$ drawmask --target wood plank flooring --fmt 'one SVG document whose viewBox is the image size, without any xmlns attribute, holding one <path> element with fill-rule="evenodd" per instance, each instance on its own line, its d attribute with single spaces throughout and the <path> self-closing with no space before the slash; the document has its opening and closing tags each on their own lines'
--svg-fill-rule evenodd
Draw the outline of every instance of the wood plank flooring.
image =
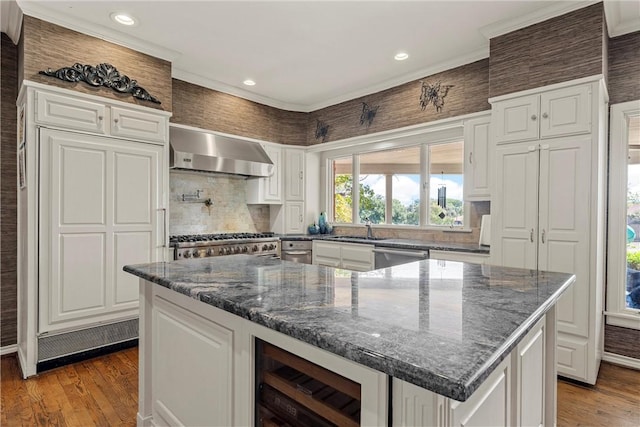
<svg viewBox="0 0 640 427">
<path fill-rule="evenodd" d="M 22 380 L 15 355 L 5 356 L 1 358 L 0 409 L 0 425 L 4 427 L 23 426 L 67 426 L 71 427 L 102 426 L 135 426 L 137 409 L 137 370 L 138 348 L 133 348 L 55 369 L 26 380 Z M 640 427 L 640 372 L 604 363 L 601 367 L 597 384 L 593 387 L 562 380 L 558 381 L 558 427 L 576 426 Z"/>
</svg>

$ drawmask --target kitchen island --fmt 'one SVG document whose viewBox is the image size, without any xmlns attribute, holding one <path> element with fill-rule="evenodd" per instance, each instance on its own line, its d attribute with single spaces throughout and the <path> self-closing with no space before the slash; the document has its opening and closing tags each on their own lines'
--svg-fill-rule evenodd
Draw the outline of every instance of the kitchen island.
<svg viewBox="0 0 640 427">
<path fill-rule="evenodd" d="M 555 421 L 555 302 L 574 281 L 573 275 L 434 260 L 426 260 L 369 272 L 356 272 L 244 255 L 128 266 L 123 269 L 140 277 L 140 386 L 138 424 L 143 425 L 170 424 L 253 425 L 257 395 L 255 375 L 257 341 L 269 343 L 359 384 L 361 409 L 356 420 L 363 425 L 458 425 L 465 424 L 552 425 Z"/>
</svg>

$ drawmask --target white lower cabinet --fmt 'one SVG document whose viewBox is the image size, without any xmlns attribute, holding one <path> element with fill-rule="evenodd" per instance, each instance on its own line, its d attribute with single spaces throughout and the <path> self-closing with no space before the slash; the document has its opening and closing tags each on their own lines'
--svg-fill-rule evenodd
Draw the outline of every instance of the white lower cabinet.
<svg viewBox="0 0 640 427">
<path fill-rule="evenodd" d="M 553 344 L 554 336 L 549 336 L 546 331 L 555 329 L 555 317 L 552 313 L 539 320 L 512 352 L 498 366 L 471 396 L 467 401 L 461 403 L 398 379 L 393 378 L 392 401 L 394 426 L 436 426 L 447 427 L 482 426 L 553 426 L 555 422 L 556 374 L 553 368 L 547 373 L 548 362 L 554 360 Z"/>
<path fill-rule="evenodd" d="M 373 254 L 374 245 L 347 243 L 341 243 L 318 240 L 314 240 L 312 252 L 312 264 L 317 265 L 322 265 L 337 268 L 342 268 L 354 271 L 369 271 L 374 269 L 374 252 Z"/>
<path fill-rule="evenodd" d="M 272 358 L 322 381 L 340 391 L 346 382 L 356 384 L 354 390 L 360 401 L 360 422 L 363 426 L 386 425 L 388 414 L 388 375 L 340 357 L 162 287 L 140 280 L 141 334 L 139 355 L 140 369 L 138 426 L 242 426 L 255 425 L 257 397 L 264 374 L 256 370 L 256 357 L 265 355 L 264 346 L 257 346 L 258 339 L 271 347 L 267 352 Z M 284 395 L 298 402 L 313 400 L 294 387 L 289 393 L 290 384 L 285 380 L 278 380 L 276 371 L 266 375 L 273 380 L 265 383 L 271 384 Z M 310 410 L 319 411 L 317 400 Z M 297 407 L 286 407 L 294 412 Z"/>
<path fill-rule="evenodd" d="M 306 232 L 304 220 L 304 202 L 285 202 L 284 208 L 285 210 L 285 227 L 284 234 L 305 234 Z"/>
</svg>

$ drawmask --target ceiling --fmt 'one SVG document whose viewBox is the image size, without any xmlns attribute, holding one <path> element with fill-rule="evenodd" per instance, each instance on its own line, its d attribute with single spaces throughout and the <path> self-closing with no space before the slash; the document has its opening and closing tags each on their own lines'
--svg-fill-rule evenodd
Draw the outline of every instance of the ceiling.
<svg viewBox="0 0 640 427">
<path fill-rule="evenodd" d="M 489 56 L 489 38 L 590 5 L 593 1 L 303 1 L 46 1 L 16 0 L 19 6 L 26 14 L 172 61 L 173 77 L 283 109 L 308 112 L 391 87 Z M 640 29 L 640 2 L 632 1 L 605 1 L 605 9 L 610 35 L 615 36 Z M 109 19 L 112 12 L 126 12 L 138 19 L 137 26 L 125 27 Z M 3 1 L 3 31 L 12 24 L 6 18 L 7 1 Z M 406 61 L 397 61 L 392 57 L 402 50 L 410 56 Z M 257 85 L 250 87 L 242 85 L 245 79 L 253 79 Z"/>
</svg>

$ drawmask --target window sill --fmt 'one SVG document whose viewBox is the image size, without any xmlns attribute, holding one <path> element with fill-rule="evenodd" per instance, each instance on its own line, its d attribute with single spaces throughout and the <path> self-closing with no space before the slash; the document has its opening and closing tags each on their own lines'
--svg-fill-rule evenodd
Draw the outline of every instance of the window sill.
<svg viewBox="0 0 640 427">
<path fill-rule="evenodd" d="M 408 230 L 431 231 L 439 231 L 449 233 L 471 233 L 473 229 L 464 227 L 455 227 L 423 226 L 402 225 L 394 224 L 371 224 L 372 229 L 389 229 Z M 365 228 L 365 224 L 339 223 L 329 223 L 334 227 L 357 228 Z"/>
<path fill-rule="evenodd" d="M 625 313 L 613 312 L 605 311 L 604 313 L 606 317 L 606 324 L 614 326 L 622 327 L 636 330 L 640 329 L 640 312 L 633 313 L 633 311 L 629 310 L 629 314 Z"/>
</svg>

